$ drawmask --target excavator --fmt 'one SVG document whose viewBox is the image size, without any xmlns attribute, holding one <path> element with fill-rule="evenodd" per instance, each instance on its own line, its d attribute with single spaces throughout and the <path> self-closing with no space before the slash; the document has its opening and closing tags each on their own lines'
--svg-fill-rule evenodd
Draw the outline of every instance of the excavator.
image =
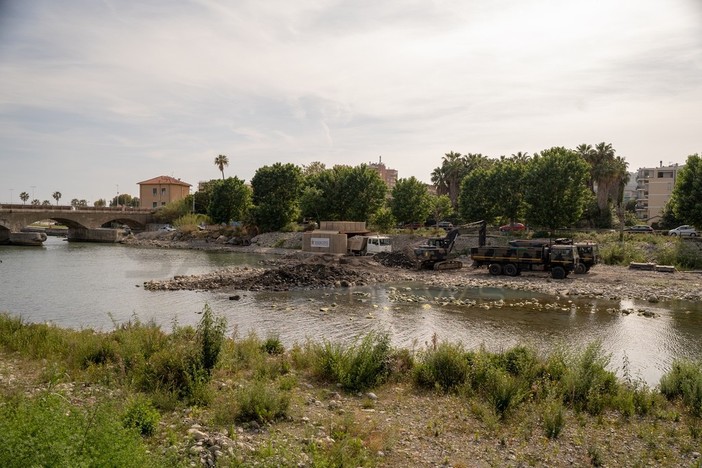
<svg viewBox="0 0 702 468">
<path fill-rule="evenodd" d="M 416 266 L 418 270 L 423 269 L 443 270 L 460 269 L 464 265 L 461 261 L 448 259 L 453 249 L 456 239 L 460 234 L 464 234 L 478 230 L 479 246 L 483 247 L 486 243 L 486 237 L 487 223 L 484 221 L 477 221 L 471 223 L 460 225 L 449 231 L 445 237 L 428 239 L 426 244 L 422 244 L 415 248 L 414 252 L 416 259 Z"/>
</svg>

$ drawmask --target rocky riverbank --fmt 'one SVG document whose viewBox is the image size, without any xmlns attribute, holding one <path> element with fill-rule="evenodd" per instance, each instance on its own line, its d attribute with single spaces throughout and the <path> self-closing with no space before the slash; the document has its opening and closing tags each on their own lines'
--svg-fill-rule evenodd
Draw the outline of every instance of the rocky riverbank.
<svg viewBox="0 0 702 468">
<path fill-rule="evenodd" d="M 268 233 L 252 238 L 248 246 L 236 245 L 229 236 L 205 237 L 174 233 L 143 233 L 129 241 L 133 245 L 166 248 L 185 248 L 273 254 L 263 268 L 232 268 L 195 276 L 178 276 L 169 280 L 145 282 L 144 288 L 155 290 L 199 289 L 256 290 L 282 291 L 293 288 L 308 289 L 349 287 L 380 283 L 405 282 L 418 282 L 442 288 L 504 288 L 536 292 L 557 296 L 647 300 L 652 303 L 669 300 L 702 301 L 702 275 L 688 272 L 662 272 L 634 270 L 619 266 L 597 265 L 588 274 L 580 275 L 573 274 L 563 280 L 554 280 L 543 272 L 526 272 L 516 277 L 490 276 L 484 268 L 474 270 L 468 257 L 459 257 L 464 263 L 464 269 L 439 272 L 415 270 L 411 250 L 425 239 L 414 235 L 399 235 L 393 237 L 394 252 L 373 257 L 351 257 L 305 253 L 299 250 L 302 233 Z M 456 246 L 456 251 L 464 251 L 476 241 L 470 238 L 458 239 L 462 244 Z"/>
</svg>

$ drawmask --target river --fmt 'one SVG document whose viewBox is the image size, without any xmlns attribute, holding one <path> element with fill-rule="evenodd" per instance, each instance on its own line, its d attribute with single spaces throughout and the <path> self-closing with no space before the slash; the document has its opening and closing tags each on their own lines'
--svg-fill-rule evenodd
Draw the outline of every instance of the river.
<svg viewBox="0 0 702 468">
<path fill-rule="evenodd" d="M 679 358 L 702 359 L 702 304 L 679 301 L 652 305 L 644 302 L 583 299 L 572 302 L 534 293 L 492 289 L 439 290 L 416 284 L 377 285 L 346 289 L 281 292 L 240 292 L 241 300 L 230 301 L 231 292 L 211 291 L 146 291 L 141 285 L 147 280 L 202 273 L 233 265 L 259 265 L 263 257 L 251 254 L 144 248 L 105 244 L 69 243 L 51 236 L 43 247 L 0 246 L 0 311 L 19 316 L 30 322 L 50 322 L 63 327 L 108 330 L 135 317 L 142 321 L 154 321 L 169 331 L 174 323 L 195 325 L 205 304 L 227 319 L 231 332 L 243 336 L 253 331 L 262 338 L 275 335 L 287 346 L 310 339 L 350 341 L 360 334 L 373 330 L 389 333 L 394 345 L 417 349 L 431 341 L 434 334 L 441 340 L 460 341 L 468 348 L 483 346 L 492 351 L 503 350 L 517 344 L 528 344 L 546 352 L 556 346 L 581 348 L 597 340 L 611 357 L 611 368 L 622 374 L 625 360 L 630 374 L 654 387 L 673 360 Z M 435 303 L 399 303 L 392 300 L 393 288 L 416 296 L 472 299 L 484 307 L 443 305 Z M 653 312 L 656 316 L 650 319 L 640 314 L 639 309 Z M 626 315 L 619 312 L 625 309 L 634 309 L 634 313 Z"/>
</svg>

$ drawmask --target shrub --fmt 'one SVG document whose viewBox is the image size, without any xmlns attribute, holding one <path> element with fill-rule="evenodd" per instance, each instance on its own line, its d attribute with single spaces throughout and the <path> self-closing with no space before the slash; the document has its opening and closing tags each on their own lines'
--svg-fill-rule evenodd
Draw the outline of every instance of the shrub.
<svg viewBox="0 0 702 468">
<path fill-rule="evenodd" d="M 206 304 L 203 311 L 202 317 L 198 325 L 197 330 L 196 339 L 199 347 L 200 359 L 200 365 L 209 376 L 217 363 L 224 339 L 224 335 L 226 328 L 226 320 L 220 316 L 215 316 L 208 304 Z"/>
<path fill-rule="evenodd" d="M 266 339 L 262 345 L 261 348 L 263 351 L 269 354 L 275 355 L 284 354 L 284 348 L 278 336 L 274 336 Z"/>
<path fill-rule="evenodd" d="M 487 384 L 483 389 L 486 398 L 491 403 L 494 410 L 500 419 L 504 419 L 512 410 L 522 402 L 527 394 L 523 381 L 510 375 L 504 371 L 499 369 L 493 369 L 491 373 L 492 375 Z"/>
<path fill-rule="evenodd" d="M 560 381 L 563 387 L 565 401 L 571 403 L 576 410 L 586 410 L 592 414 L 599 414 L 609 403 L 618 390 L 616 376 L 605 368 L 609 362 L 609 357 L 603 355 L 600 345 L 596 343 L 588 346 L 581 355 L 576 357 Z"/>
<path fill-rule="evenodd" d="M 556 400 L 552 400 L 545 405 L 543 415 L 544 430 L 547 437 L 551 439 L 557 439 L 562 431 L 562 430 L 565 425 L 564 408 L 561 402 Z"/>
<path fill-rule="evenodd" d="M 683 360 L 674 361 L 670 371 L 663 375 L 660 381 L 660 391 L 664 396 L 670 400 L 677 398 L 681 398 L 684 403 L 688 406 L 692 414 L 697 417 L 702 416 L 702 366 L 701 364 Z"/>
<path fill-rule="evenodd" d="M 436 348 L 427 350 L 420 355 L 419 359 L 419 363 L 415 368 L 413 376 L 416 386 L 427 388 L 437 388 L 443 391 L 447 392 L 455 389 L 466 383 L 469 373 L 469 367 L 463 347 L 459 344 L 443 343 L 439 344 Z"/>
<path fill-rule="evenodd" d="M 31 399 L 19 397 L 0 403 L 0 466 L 13 467 L 38 466 L 100 466 L 123 467 L 165 465 L 149 454 L 136 431 L 124 428 L 112 407 L 99 405 L 85 410 L 71 405 L 59 394 L 41 394 Z"/>
<path fill-rule="evenodd" d="M 254 381 L 253 383 L 242 388 L 236 393 L 237 409 L 235 417 L 237 421 L 244 422 L 254 421 L 261 422 L 267 422 L 276 420 L 286 416 L 290 401 L 289 396 L 286 392 L 279 390 L 260 381 Z"/>
<path fill-rule="evenodd" d="M 153 435 L 160 419 L 160 415 L 147 398 L 140 396 L 131 401 L 128 405 L 122 419 L 124 427 L 137 429 L 140 434 L 144 436 L 149 436 Z"/>
<path fill-rule="evenodd" d="M 370 332 L 358 344 L 358 340 L 352 345 L 346 348 L 339 344 L 333 345 L 325 340 L 323 346 L 317 348 L 314 372 L 318 377 L 335 380 L 341 384 L 346 390 L 358 391 L 373 387 L 383 382 L 389 374 L 389 360 L 391 353 L 390 341 L 388 335 Z"/>
</svg>

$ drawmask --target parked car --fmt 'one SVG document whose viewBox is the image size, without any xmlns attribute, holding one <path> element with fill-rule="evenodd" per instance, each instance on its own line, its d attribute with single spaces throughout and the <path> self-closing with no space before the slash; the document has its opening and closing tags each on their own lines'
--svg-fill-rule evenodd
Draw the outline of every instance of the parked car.
<svg viewBox="0 0 702 468">
<path fill-rule="evenodd" d="M 504 232 L 518 231 L 522 231 L 526 230 L 526 226 L 524 224 L 520 223 L 509 223 L 511 224 L 504 225 L 499 227 L 499 231 Z"/>
<path fill-rule="evenodd" d="M 652 227 L 647 225 L 637 225 L 633 226 L 630 226 L 626 228 L 625 227 L 625 232 L 634 233 L 647 233 L 651 234 L 655 232 L 654 231 Z"/>
<path fill-rule="evenodd" d="M 176 231 L 174 230 L 176 229 L 169 225 L 163 225 L 165 226 L 161 226 L 158 230 L 160 232 L 169 232 Z"/>
<path fill-rule="evenodd" d="M 693 226 L 687 225 L 682 225 L 668 231 L 668 235 L 673 236 L 679 236 L 683 237 L 684 236 L 695 237 L 699 235 L 697 231 Z"/>
<path fill-rule="evenodd" d="M 451 222 L 447 221 L 441 221 L 438 223 L 438 227 L 448 231 L 452 230 L 454 227 L 454 226 Z"/>
</svg>

